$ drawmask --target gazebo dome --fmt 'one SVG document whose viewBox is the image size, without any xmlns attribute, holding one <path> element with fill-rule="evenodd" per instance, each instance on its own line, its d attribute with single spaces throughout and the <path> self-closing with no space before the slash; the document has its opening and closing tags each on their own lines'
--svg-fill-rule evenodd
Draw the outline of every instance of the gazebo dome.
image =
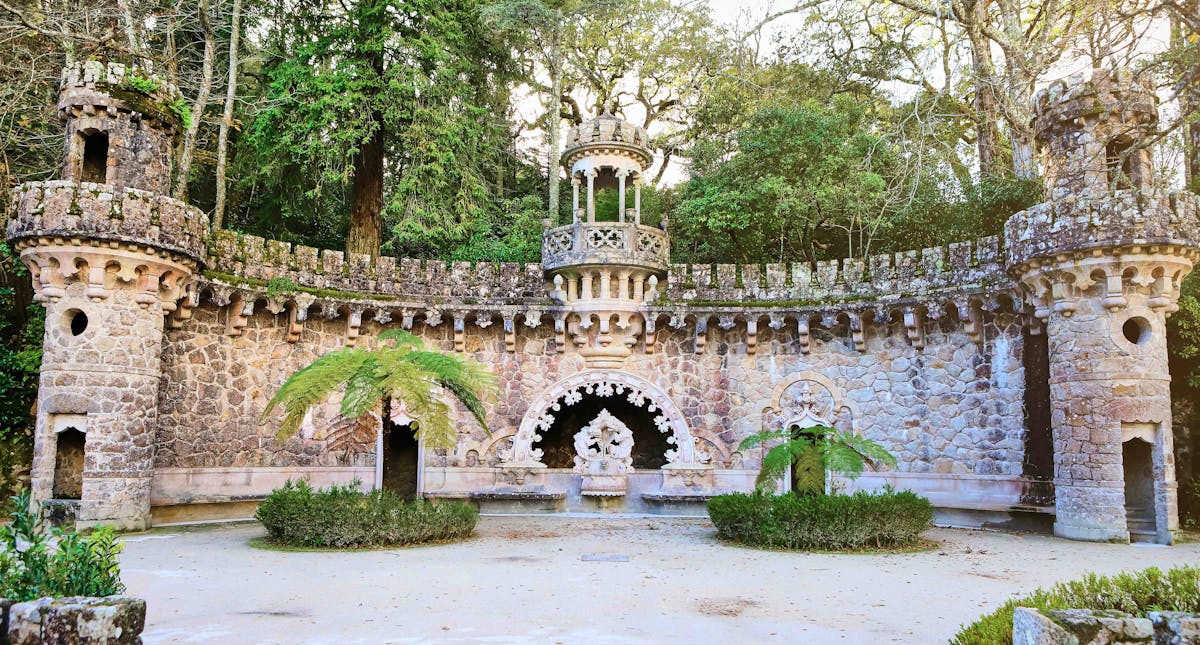
<svg viewBox="0 0 1200 645">
<path fill-rule="evenodd" d="M 639 170 L 644 171 L 652 165 L 653 161 L 649 137 L 645 129 L 635 125 L 613 114 L 607 106 L 603 113 L 570 129 L 566 135 L 565 150 L 561 159 L 563 166 L 571 170 L 581 158 L 592 156 L 607 156 L 612 155 L 629 158 Z"/>
</svg>

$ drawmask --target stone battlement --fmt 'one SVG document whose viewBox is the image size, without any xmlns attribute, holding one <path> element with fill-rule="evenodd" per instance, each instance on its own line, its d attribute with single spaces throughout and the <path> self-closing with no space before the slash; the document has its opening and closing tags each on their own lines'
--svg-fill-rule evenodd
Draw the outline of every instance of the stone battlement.
<svg viewBox="0 0 1200 645">
<path fill-rule="evenodd" d="M 366 295 L 437 297 L 465 303 L 474 300 L 517 299 L 545 299 L 547 293 L 541 264 L 453 262 L 448 266 L 444 261 L 386 257 L 372 259 L 364 254 L 346 254 L 340 251 L 324 250 L 222 230 L 215 233 L 209 247 L 209 268 L 213 271 L 252 280 L 267 281 L 284 278 L 302 287 L 323 290 L 359 293 Z"/>
<path fill-rule="evenodd" d="M 1038 132 L 1049 131 L 1059 127 L 1067 129 L 1079 129 L 1074 120 L 1089 117 L 1096 118 L 1111 114 L 1126 122 L 1135 123 L 1149 123 L 1157 120 L 1157 100 L 1151 78 L 1146 74 L 1139 74 L 1127 68 L 1099 69 L 1074 74 L 1067 79 L 1056 81 L 1036 93 L 1033 100 L 1034 126 Z"/>
<path fill-rule="evenodd" d="M 1018 265 L 1036 257 L 1044 257 L 1098 247 L 1107 248 L 1151 244 L 1163 244 L 1194 248 L 1200 245 L 1200 196 L 1186 192 L 1175 192 L 1158 198 L 1134 190 L 1121 190 L 1099 199 L 1082 199 L 1065 203 L 1047 202 L 1013 215 L 1006 223 L 1005 232 L 1009 265 Z"/>
<path fill-rule="evenodd" d="M 22 240 L 47 237 L 68 238 L 86 238 L 90 240 L 133 243 L 180 254 L 203 264 L 208 226 L 208 217 L 203 211 L 178 200 L 141 190 L 104 184 L 59 180 L 24 183 L 15 190 L 13 200 L 15 216 L 8 224 L 7 238 L 20 244 Z"/>
<path fill-rule="evenodd" d="M 667 296 L 670 300 L 742 303 L 750 301 L 773 302 L 814 302 L 857 300 L 894 300 L 946 290 L 964 290 L 974 287 L 1008 284 L 998 237 L 991 236 L 972 242 L 955 243 L 948 246 L 870 256 L 865 260 L 858 258 L 819 261 L 814 265 L 807 263 L 752 265 L 718 264 L 714 265 L 672 264 L 668 282 Z"/>
<path fill-rule="evenodd" d="M 84 115 L 89 116 L 106 113 L 113 117 L 118 112 L 140 113 L 148 117 L 156 118 L 172 126 L 178 125 L 180 119 L 168 108 L 171 104 L 182 99 L 182 95 L 176 87 L 147 72 L 120 64 L 91 60 L 77 62 L 67 66 L 62 70 L 59 100 L 57 106 L 61 118 Z M 148 93 L 128 85 L 133 76 L 153 81 L 158 87 Z"/>
</svg>

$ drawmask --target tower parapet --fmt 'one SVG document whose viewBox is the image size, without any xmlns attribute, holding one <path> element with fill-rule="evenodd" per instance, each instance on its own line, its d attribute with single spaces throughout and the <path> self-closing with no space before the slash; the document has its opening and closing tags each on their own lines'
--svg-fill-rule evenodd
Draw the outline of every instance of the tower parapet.
<svg viewBox="0 0 1200 645">
<path fill-rule="evenodd" d="M 665 289 L 669 260 L 670 241 L 665 229 L 642 225 L 641 192 L 642 173 L 649 168 L 653 160 L 646 131 L 615 116 L 608 111 L 570 130 L 561 162 L 573 176 L 573 223 L 546 230 L 543 237 L 543 267 L 553 282 L 551 296 L 571 309 L 562 323 L 591 367 L 619 367 L 642 335 L 654 333 L 653 320 L 639 313 Z M 614 189 L 619 193 L 616 221 L 597 221 L 596 189 Z M 627 209 L 627 187 L 634 186 L 633 206 Z M 586 185 L 586 207 L 580 207 L 580 185 Z"/>
<path fill-rule="evenodd" d="M 1043 153 L 1047 202 L 1012 216 L 1006 224 L 1007 269 L 1028 295 L 1036 326 L 1044 325 L 1049 348 L 1056 501 L 1056 535 L 1083 540 L 1145 540 L 1169 543 L 1178 527 L 1165 321 L 1177 308 L 1180 284 L 1200 255 L 1200 212 L 1195 194 L 1154 194 L 1147 136 L 1158 120 L 1153 89 L 1129 70 L 1097 70 L 1053 85 L 1036 95 L 1033 126 Z"/>
<path fill-rule="evenodd" d="M 47 308 L 32 477 L 34 499 L 40 502 L 54 499 L 74 508 L 80 526 L 102 523 L 128 529 L 146 528 L 150 520 L 150 487 L 155 445 L 162 339 L 166 314 L 187 317 L 179 305 L 193 285 L 203 261 L 208 222 L 204 212 L 162 194 L 170 184 L 170 149 L 179 122 L 166 105 L 178 94 L 164 84 L 117 65 L 88 61 L 65 69 L 59 107 L 66 129 L 65 179 L 21 185 L 14 195 L 15 218 L 8 224 L 7 237 L 31 272 L 36 298 Z"/>
</svg>

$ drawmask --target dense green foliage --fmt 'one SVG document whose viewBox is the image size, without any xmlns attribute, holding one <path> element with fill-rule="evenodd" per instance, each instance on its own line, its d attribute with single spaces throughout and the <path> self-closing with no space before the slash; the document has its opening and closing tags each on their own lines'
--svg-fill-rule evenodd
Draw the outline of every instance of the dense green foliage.
<svg viewBox="0 0 1200 645">
<path fill-rule="evenodd" d="M 20 262 L 13 257 L 7 245 L 0 244 L 0 273 L 4 278 L 0 283 L 0 496 L 5 502 L 0 504 L 0 508 L 7 506 L 7 501 L 19 484 L 19 478 L 28 468 L 32 455 L 33 409 L 36 398 L 41 360 L 44 323 L 44 310 L 25 301 L 29 294 L 17 292 L 19 286 L 26 293 L 29 285 L 16 283 L 29 280 L 28 273 Z"/>
<path fill-rule="evenodd" d="M 756 489 L 764 493 L 773 491 L 778 480 L 799 460 L 810 460 L 815 455 L 825 469 L 854 479 L 861 475 L 867 465 L 874 468 L 881 465 L 895 466 L 896 458 L 879 443 L 850 432 L 824 426 L 814 426 L 798 431 L 788 429 L 758 432 L 747 437 L 739 444 L 739 449 L 744 451 L 766 444 L 776 443 L 763 455 L 762 465 L 756 480 Z M 813 485 L 797 492 L 821 494 L 825 492 L 822 479 L 820 488 L 815 490 Z"/>
<path fill-rule="evenodd" d="M 1089 574 L 1081 579 L 1057 584 L 1047 590 L 1040 588 L 1030 595 L 1008 601 L 1003 606 L 962 629 L 951 641 L 952 645 L 1000 645 L 1012 643 L 1012 623 L 1015 607 L 1027 607 L 1046 610 L 1061 609 L 1115 610 L 1141 616 L 1150 610 L 1200 612 L 1200 567 L 1182 566 L 1163 571 L 1157 568 L 1108 576 Z"/>
<path fill-rule="evenodd" d="M 354 548 L 409 545 L 431 542 L 464 539 L 470 536 L 476 524 L 479 512 L 473 507 L 459 502 L 433 503 L 423 500 L 406 501 L 390 491 L 378 490 L 365 494 L 359 491 L 360 482 L 314 490 L 305 479 L 294 483 L 290 480 L 282 487 L 274 490 L 259 507 L 255 517 L 265 526 L 272 541 L 282 545 L 325 548 Z"/>
<path fill-rule="evenodd" d="M 37 512 L 30 509 L 30 493 L 26 491 L 13 498 L 14 510 L 9 524 L 0 528 L 0 597 L 20 602 L 45 597 L 89 596 L 107 596 L 122 593 L 125 588 L 121 582 L 118 558 L 121 548 L 112 529 L 104 526 L 85 537 L 72 530 L 48 529 L 41 525 Z"/>
<path fill-rule="evenodd" d="M 932 506 L 928 500 L 908 491 L 886 490 L 878 493 L 858 492 L 851 495 L 775 496 L 759 492 L 752 494 L 734 493 L 715 497 L 708 503 L 708 512 L 720 538 L 756 546 L 805 550 L 853 550 L 913 545 L 932 520 Z"/>
<path fill-rule="evenodd" d="M 358 419 L 375 411 L 381 404 L 386 408 L 393 399 L 403 401 L 408 415 L 413 419 L 416 435 L 432 448 L 451 448 L 457 442 L 458 432 L 451 417 L 451 407 L 439 397 L 440 391 L 448 392 L 465 407 L 483 427 L 487 427 L 482 399 L 495 388 L 496 376 L 472 359 L 425 349 L 420 338 L 404 330 L 394 329 L 379 335 L 384 344 L 375 349 L 349 347 L 324 354 L 308 366 L 297 371 L 282 385 L 263 412 L 263 419 L 267 418 L 277 406 L 282 405 L 285 412 L 277 437 L 282 440 L 294 434 L 310 408 L 337 393 L 342 391 L 341 414 L 347 418 Z M 388 411 L 383 410 L 383 417 L 390 418 Z"/>
</svg>

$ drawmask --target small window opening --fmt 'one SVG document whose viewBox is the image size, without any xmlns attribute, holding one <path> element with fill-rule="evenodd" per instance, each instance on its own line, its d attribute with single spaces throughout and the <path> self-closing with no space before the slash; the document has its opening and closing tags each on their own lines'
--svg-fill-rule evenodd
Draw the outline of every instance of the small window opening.
<svg viewBox="0 0 1200 645">
<path fill-rule="evenodd" d="M 1122 328 L 1123 337 L 1131 343 L 1139 345 L 1143 344 L 1151 338 L 1151 328 L 1148 320 L 1142 317 L 1132 317 L 1125 321 Z"/>
<path fill-rule="evenodd" d="M 87 330 L 89 322 L 87 315 L 83 312 L 77 309 L 73 309 L 66 312 L 65 316 L 70 333 L 74 336 L 78 336 L 82 334 Z"/>
<path fill-rule="evenodd" d="M 108 133 L 83 134 L 83 157 L 82 170 L 80 179 L 84 182 L 103 183 L 107 182 L 107 169 L 109 146 Z"/>
<path fill-rule="evenodd" d="M 72 426 L 58 433 L 56 449 L 55 466 L 53 482 L 53 498 L 58 499 L 81 499 L 85 452 L 85 434 Z"/>
</svg>

